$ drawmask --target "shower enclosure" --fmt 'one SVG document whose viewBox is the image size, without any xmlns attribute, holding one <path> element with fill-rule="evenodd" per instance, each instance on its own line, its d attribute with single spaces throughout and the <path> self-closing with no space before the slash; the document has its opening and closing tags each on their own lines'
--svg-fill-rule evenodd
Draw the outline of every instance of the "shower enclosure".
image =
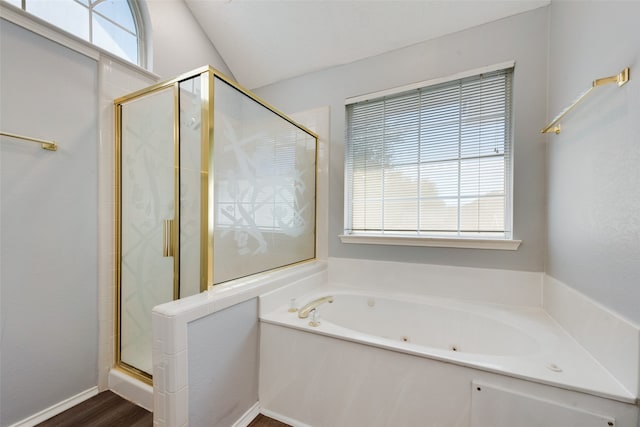
<svg viewBox="0 0 640 427">
<path fill-rule="evenodd" d="M 206 67 L 115 100 L 116 144 L 116 366 L 147 382 L 151 382 L 151 310 L 156 305 L 198 293 L 218 284 L 253 274 L 315 258 L 315 193 L 317 136 L 210 67 Z"/>
</svg>

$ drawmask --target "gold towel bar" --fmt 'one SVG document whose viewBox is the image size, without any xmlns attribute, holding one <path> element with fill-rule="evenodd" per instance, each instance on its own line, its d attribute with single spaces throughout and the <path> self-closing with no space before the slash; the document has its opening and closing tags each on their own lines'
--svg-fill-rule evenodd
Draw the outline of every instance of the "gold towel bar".
<svg viewBox="0 0 640 427">
<path fill-rule="evenodd" d="M 557 123 L 570 111 L 585 98 L 590 94 L 593 89 L 611 83 L 617 83 L 618 86 L 621 86 L 629 80 L 630 68 L 626 66 L 619 74 L 612 76 L 594 80 L 591 87 L 581 94 L 570 106 L 566 108 L 553 119 L 546 127 L 541 130 L 542 133 L 548 133 L 552 132 L 559 134 L 561 130 L 560 125 Z"/>
<path fill-rule="evenodd" d="M 0 132 L 0 135 L 18 139 L 30 142 L 35 142 L 41 144 L 41 148 L 46 150 L 53 151 L 57 151 L 57 145 L 55 142 L 24 136 L 6 132 Z"/>
</svg>

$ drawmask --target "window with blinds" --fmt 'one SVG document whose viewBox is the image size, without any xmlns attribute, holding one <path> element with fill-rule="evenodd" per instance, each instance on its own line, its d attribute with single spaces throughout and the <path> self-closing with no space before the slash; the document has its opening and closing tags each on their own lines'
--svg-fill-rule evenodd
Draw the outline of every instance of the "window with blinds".
<svg viewBox="0 0 640 427">
<path fill-rule="evenodd" d="M 513 68 L 507 68 L 354 103 L 346 106 L 345 187 L 346 209 L 345 234 L 404 235 L 418 237 L 511 239 L 511 108 Z"/>
</svg>

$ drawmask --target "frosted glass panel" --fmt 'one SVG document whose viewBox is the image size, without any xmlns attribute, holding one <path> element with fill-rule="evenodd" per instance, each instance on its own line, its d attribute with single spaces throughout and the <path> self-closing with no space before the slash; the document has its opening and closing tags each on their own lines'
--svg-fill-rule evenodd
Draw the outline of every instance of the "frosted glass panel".
<svg viewBox="0 0 640 427">
<path fill-rule="evenodd" d="M 121 361 L 151 375 L 151 352 L 152 348 L 151 311 L 154 306 L 173 300 L 173 285 L 174 257 L 163 257 L 163 221 L 174 219 L 174 153 L 173 132 L 174 102 L 173 89 L 169 88 L 126 103 L 122 107 L 121 180 L 121 314 Z"/>
<path fill-rule="evenodd" d="M 315 258 L 315 211 L 316 137 L 255 100 L 251 95 L 211 70 L 202 70 L 118 99 L 115 104 L 120 108 L 120 188 L 120 291 L 119 366 L 151 375 L 152 332 L 151 311 L 156 305 L 192 295 L 211 285 Z"/>
<path fill-rule="evenodd" d="M 209 230 L 213 241 L 213 280 L 214 284 L 302 261 L 315 257 L 315 138 L 279 116 L 228 84 L 216 77 L 214 87 L 214 131 L 212 157 L 213 187 L 211 213 L 214 230 Z"/>
<path fill-rule="evenodd" d="M 201 267 L 200 263 L 201 213 L 201 142 L 202 138 L 201 117 L 202 113 L 201 88 L 201 77 L 198 76 L 180 83 L 180 229 L 180 298 L 200 293 L 200 275 Z"/>
</svg>

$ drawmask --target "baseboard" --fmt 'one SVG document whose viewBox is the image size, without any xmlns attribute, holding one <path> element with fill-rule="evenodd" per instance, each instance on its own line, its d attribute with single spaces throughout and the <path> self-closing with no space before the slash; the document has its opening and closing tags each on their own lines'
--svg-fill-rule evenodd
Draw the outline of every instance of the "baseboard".
<svg viewBox="0 0 640 427">
<path fill-rule="evenodd" d="M 241 418 L 232 425 L 232 427 L 247 427 L 260 412 L 260 403 L 256 402 L 253 406 L 246 411 Z"/>
<path fill-rule="evenodd" d="M 281 422 L 289 425 L 293 427 L 313 427 L 309 425 L 299 421 L 282 415 L 276 412 L 268 410 L 263 408 L 264 409 L 260 409 L 260 413 L 266 416 Z"/>
<path fill-rule="evenodd" d="M 9 427 L 32 427 L 55 416 L 76 405 L 98 394 L 99 391 L 97 386 L 95 386 L 56 404 L 37 413 L 23 420 L 13 424 Z"/>
</svg>

